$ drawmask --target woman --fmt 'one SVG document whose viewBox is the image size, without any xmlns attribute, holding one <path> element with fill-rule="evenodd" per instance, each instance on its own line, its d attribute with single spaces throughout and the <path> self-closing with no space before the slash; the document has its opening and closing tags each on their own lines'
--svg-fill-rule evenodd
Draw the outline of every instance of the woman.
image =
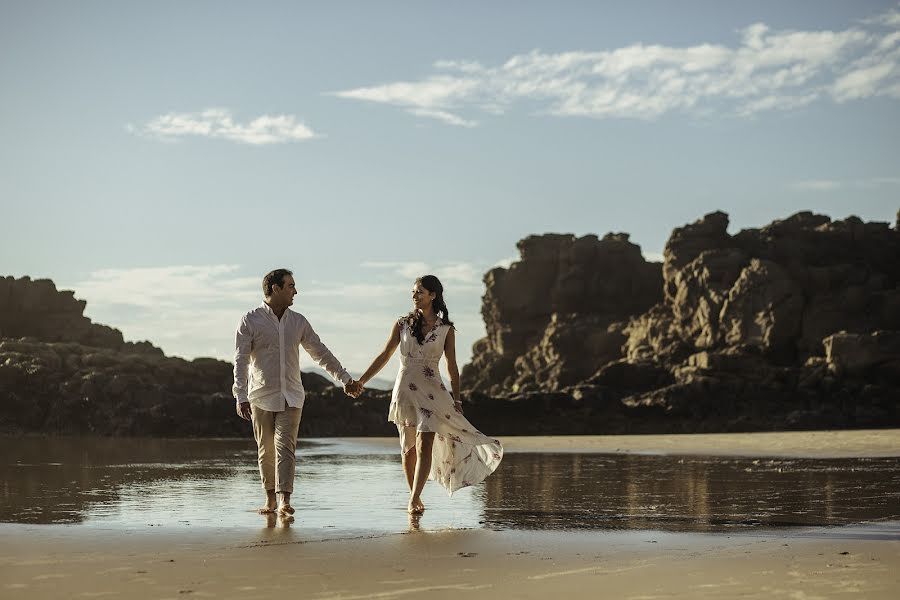
<svg viewBox="0 0 900 600">
<path fill-rule="evenodd" d="M 401 366 L 393 391 L 388 420 L 396 424 L 400 435 L 403 467 L 410 490 L 408 510 L 411 514 L 421 514 L 425 508 L 420 497 L 426 479 L 435 479 L 451 493 L 459 489 L 480 482 L 495 470 L 502 459 L 503 449 L 499 441 L 485 436 L 471 425 L 462 413 L 459 374 L 455 353 L 455 330 L 443 297 L 443 287 L 436 276 L 427 275 L 416 280 L 412 293 L 414 310 L 394 324 L 386 346 L 360 378 L 355 390 L 357 396 L 364 385 L 382 369 L 399 345 L 401 353 Z M 444 353 L 451 383 L 452 395 L 447 391 L 438 371 L 438 361 Z"/>
</svg>

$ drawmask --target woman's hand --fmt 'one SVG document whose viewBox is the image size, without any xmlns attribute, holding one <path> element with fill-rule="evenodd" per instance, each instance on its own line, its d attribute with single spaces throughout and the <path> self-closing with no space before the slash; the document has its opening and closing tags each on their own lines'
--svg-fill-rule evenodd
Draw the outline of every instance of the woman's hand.
<svg viewBox="0 0 900 600">
<path fill-rule="evenodd" d="M 361 394 L 364 388 L 362 382 L 353 380 L 352 380 L 344 386 L 344 390 L 347 395 L 353 398 L 358 398 Z"/>
</svg>

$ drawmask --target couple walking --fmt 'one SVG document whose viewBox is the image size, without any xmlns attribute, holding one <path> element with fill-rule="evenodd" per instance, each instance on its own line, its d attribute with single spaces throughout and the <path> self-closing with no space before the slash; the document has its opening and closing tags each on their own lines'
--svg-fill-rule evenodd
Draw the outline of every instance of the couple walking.
<svg viewBox="0 0 900 600">
<path fill-rule="evenodd" d="M 295 449 L 305 396 L 299 365 L 300 345 L 325 370 L 344 385 L 344 392 L 355 398 L 361 394 L 365 384 L 385 366 L 399 346 L 401 367 L 394 386 L 388 417 L 398 427 L 403 467 L 410 493 L 407 511 L 420 515 L 425 509 L 420 497 L 427 478 L 439 482 L 450 493 L 483 480 L 497 468 L 504 452 L 499 441 L 485 436 L 471 425 L 463 414 L 455 349 L 455 330 L 443 297 L 443 286 L 432 274 L 416 279 L 412 292 L 414 310 L 394 323 L 386 346 L 360 378 L 355 381 L 320 339 L 304 316 L 289 309 L 297 292 L 291 270 L 277 268 L 263 278 L 264 303 L 242 317 L 236 335 L 233 391 L 239 416 L 252 422 L 262 485 L 266 493 L 266 503 L 258 512 L 290 515 L 295 513 L 290 501 L 296 466 Z M 437 362 L 444 355 L 451 381 L 452 395 L 441 380 Z"/>
</svg>

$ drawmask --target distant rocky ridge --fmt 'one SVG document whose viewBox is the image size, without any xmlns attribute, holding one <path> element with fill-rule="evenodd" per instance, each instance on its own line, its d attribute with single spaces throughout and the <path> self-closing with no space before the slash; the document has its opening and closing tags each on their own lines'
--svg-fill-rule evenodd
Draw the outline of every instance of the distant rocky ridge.
<svg viewBox="0 0 900 600">
<path fill-rule="evenodd" d="M 125 342 L 120 331 L 104 325 L 96 324 L 83 315 L 86 305 L 86 301 L 75 299 L 73 291 L 58 291 L 53 281 L 46 279 L 32 280 L 28 277 L 16 278 L 7 276 L 0 278 L 0 338 L 12 338 L 31 337 L 48 342 L 70 342 L 98 348 L 105 348 L 121 352 L 164 356 L 163 351 L 148 342 Z"/>
<path fill-rule="evenodd" d="M 483 309 L 488 337 L 475 343 L 473 362 L 464 369 L 462 381 L 471 383 L 473 394 L 519 400 L 533 395 L 578 400 L 581 419 L 604 431 L 628 431 L 648 426 L 661 431 L 744 430 L 782 428 L 885 426 L 900 424 L 900 232 L 885 223 L 865 223 L 855 217 L 833 222 L 826 216 L 803 212 L 761 228 L 727 234 L 728 216 L 719 211 L 673 231 L 665 249 L 658 295 L 649 304 L 644 293 L 624 294 L 622 285 L 630 283 L 642 291 L 638 259 L 605 262 L 599 270 L 595 258 L 583 259 L 577 267 L 566 253 L 529 253 L 528 247 L 560 248 L 560 236 L 539 236 L 520 243 L 521 260 L 506 270 L 497 268 L 487 274 Z M 577 310 L 567 298 L 567 272 L 589 269 L 591 280 L 617 282 L 607 288 L 597 287 L 580 297 Z M 553 369 L 570 377 L 544 377 L 537 356 L 553 358 Z M 523 314 L 522 305 L 529 301 L 547 325 L 542 331 L 539 319 Z M 616 302 L 633 310 L 618 321 L 609 305 Z"/>
<path fill-rule="evenodd" d="M 236 416 L 232 394 L 232 364 L 202 357 L 191 361 L 167 356 L 148 342 L 125 342 L 119 330 L 93 323 L 83 315 L 86 302 L 75 299 L 72 291 L 58 291 L 53 281 L 6 277 L 0 279 L 0 433 L 34 432 L 76 434 L 173 436 L 218 436 L 251 435 L 248 423 Z M 387 399 L 369 402 L 353 401 L 327 379 L 313 373 L 303 373 L 303 382 L 309 393 L 303 424 L 302 431 L 306 436 L 390 434 L 396 430 L 386 424 Z"/>
<path fill-rule="evenodd" d="M 482 310 L 488 335 L 474 345 L 473 360 L 462 371 L 466 413 L 479 428 L 494 435 L 694 432 L 900 426 L 900 211 L 895 226 L 849 218 L 838 222 L 805 211 L 758 229 L 728 234 L 728 215 L 718 212 L 674 230 L 665 248 L 663 264 L 647 262 L 625 233 L 581 237 L 553 234 L 528 237 L 519 243 L 520 261 L 488 272 Z M 84 303 L 48 280 L 0 278 L 0 431 L 116 435 L 188 436 L 250 436 L 249 425 L 236 416 L 231 395 L 232 365 L 221 360 L 168 358 L 149 342 L 125 343 L 120 332 L 83 317 Z M 308 394 L 300 433 L 307 436 L 396 434 L 386 418 L 390 392 L 369 390 L 358 400 L 348 398 L 328 380 L 313 373 L 302 374 Z"/>
</svg>

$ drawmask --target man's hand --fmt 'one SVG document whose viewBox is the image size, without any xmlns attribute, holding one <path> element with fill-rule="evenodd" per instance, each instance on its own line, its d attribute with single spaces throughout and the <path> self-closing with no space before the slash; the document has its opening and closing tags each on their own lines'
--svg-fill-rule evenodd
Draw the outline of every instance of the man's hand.
<svg viewBox="0 0 900 600">
<path fill-rule="evenodd" d="M 238 415 L 243 419 L 249 421 L 251 420 L 251 407 L 249 402 L 236 403 L 236 411 Z"/>
<path fill-rule="evenodd" d="M 347 395 L 356 398 L 361 394 L 364 388 L 362 383 L 351 379 L 344 387 L 344 390 Z"/>
</svg>

